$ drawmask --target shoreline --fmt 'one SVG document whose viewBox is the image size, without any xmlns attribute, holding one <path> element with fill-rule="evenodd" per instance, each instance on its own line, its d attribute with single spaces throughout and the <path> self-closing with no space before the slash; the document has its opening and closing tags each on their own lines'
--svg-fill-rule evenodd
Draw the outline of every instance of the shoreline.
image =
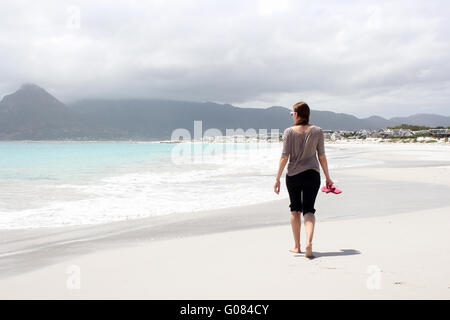
<svg viewBox="0 0 450 320">
<path fill-rule="evenodd" d="M 168 197 L 158 201 L 158 195 L 166 196 L 168 191 L 182 187 L 175 181 L 173 189 L 171 183 L 166 183 L 161 190 L 156 189 L 160 180 L 167 175 L 170 164 L 163 161 L 154 164 L 161 165 L 165 171 L 160 173 L 157 169 L 153 169 L 150 164 L 146 167 L 136 162 L 132 166 L 120 165 L 117 170 L 100 170 L 92 174 L 85 172 L 66 180 L 63 175 L 71 176 L 70 170 L 60 176 L 47 170 L 48 180 L 32 180 L 12 180 L 12 185 L 6 180 L 1 184 L 5 206 L 4 215 L 0 218 L 1 230 L 16 230 L 101 224 L 116 221 L 122 221 L 178 212 L 201 211 L 262 202 L 283 197 L 288 198 L 286 193 L 276 197 L 268 186 L 272 181 L 271 174 L 276 171 L 276 164 L 279 159 L 280 144 L 266 144 L 254 152 L 251 144 L 242 145 L 246 150 L 236 150 L 229 154 L 223 148 L 227 145 L 223 144 L 213 148 L 215 153 L 214 157 L 203 159 L 198 155 L 193 155 L 185 164 L 176 168 L 183 177 L 183 190 L 191 190 L 185 202 L 182 198 L 172 202 Z M 332 172 L 343 169 L 360 167 L 368 168 L 379 165 L 386 165 L 386 161 L 405 153 L 435 154 L 442 158 L 442 154 L 449 150 L 443 146 L 401 146 L 387 145 L 383 147 L 375 144 L 356 144 L 334 145 L 328 144 L 329 152 L 329 167 Z M 189 163 L 194 163 L 197 171 L 204 175 L 218 176 L 221 190 L 228 192 L 224 198 L 218 191 L 211 199 L 201 195 L 202 189 L 201 185 L 190 184 L 189 179 L 196 180 L 196 175 L 190 172 Z M 375 161 L 365 156 L 367 152 L 371 154 L 380 150 L 390 151 L 391 156 Z M 247 167 L 243 176 L 235 174 L 233 158 L 247 163 Z M 221 179 L 227 179 L 232 183 L 235 175 L 239 180 L 239 188 L 226 188 L 226 184 Z M 224 160 L 226 165 L 222 175 L 208 170 L 212 167 L 217 167 Z M 412 162 L 406 158 L 408 162 L 399 164 L 411 166 L 416 164 L 420 166 L 421 162 Z M 54 219 L 44 219 L 47 214 L 46 209 L 53 213 Z M 132 198 L 140 201 L 138 205 L 133 205 Z M 138 192 L 131 194 L 132 190 L 141 190 L 142 197 Z M 151 198 L 152 193 L 157 201 L 153 204 Z M 170 181 L 176 180 L 177 175 L 172 175 Z M 209 186 L 216 184 L 211 178 Z M 242 191 L 247 189 L 251 196 Z M 247 183 L 255 183 L 247 188 Z M 44 188 L 38 188 L 41 183 Z M 53 196 L 52 202 L 48 196 Z M 16 215 L 14 210 L 20 211 Z M 121 199 L 122 193 L 125 198 Z M 261 194 L 265 195 L 258 199 Z M 435 165 L 434 161 L 429 163 Z"/>
<path fill-rule="evenodd" d="M 112 246 L 131 246 L 144 241 L 150 242 L 245 229 L 249 230 L 263 227 L 289 224 L 289 198 L 242 206 L 175 214 L 99 224 L 67 227 L 9 230 L 3 230 L 0 236 L 0 279 L 47 266 L 50 261 L 60 261 L 72 256 L 106 249 Z M 417 166 L 399 168 L 394 166 L 383 165 L 366 167 L 344 168 L 335 171 L 333 179 L 344 192 L 340 195 L 327 194 L 319 192 L 316 202 L 317 222 L 338 221 L 402 214 L 421 209 L 435 210 L 450 205 L 450 201 L 440 195 L 450 192 L 448 180 L 450 176 L 450 166 L 441 166 L 440 163 L 422 161 L 422 165 L 430 165 L 421 167 L 422 175 L 417 174 Z M 433 183 L 423 183 L 423 177 L 433 176 Z M 373 201 L 374 194 L 378 200 L 369 209 L 365 204 Z M 405 189 L 411 190 L 405 193 Z"/>
</svg>

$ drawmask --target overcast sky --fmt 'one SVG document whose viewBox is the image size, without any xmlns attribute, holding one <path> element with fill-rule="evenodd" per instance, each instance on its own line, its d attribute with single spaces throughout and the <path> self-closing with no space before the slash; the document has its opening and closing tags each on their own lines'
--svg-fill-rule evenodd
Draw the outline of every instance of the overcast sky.
<svg viewBox="0 0 450 320">
<path fill-rule="evenodd" d="M 402 116 L 425 112 L 450 115 L 450 1 L 385 1 L 301 1 L 297 0 L 255 1 L 189 1 L 185 0 L 131 1 L 14 1 L 0 1 L 0 96 L 13 92 L 24 82 L 37 83 L 64 102 L 91 97 L 119 98 L 132 97 L 221 102 L 246 107 L 292 106 L 297 101 L 305 101 L 314 109 L 349 113 L 362 117 L 378 114 L 385 117 Z"/>
</svg>

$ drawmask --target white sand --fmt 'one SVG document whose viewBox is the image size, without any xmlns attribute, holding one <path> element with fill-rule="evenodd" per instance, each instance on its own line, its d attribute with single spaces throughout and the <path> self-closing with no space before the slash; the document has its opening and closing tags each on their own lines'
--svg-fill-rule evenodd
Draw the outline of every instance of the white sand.
<svg viewBox="0 0 450 320">
<path fill-rule="evenodd" d="M 70 257 L 39 269 L 6 277 L 0 280 L 0 298 L 7 299 L 22 298 L 31 299 L 40 298 L 76 299 L 80 298 L 207 299 L 345 299 L 450 299 L 450 206 L 441 207 L 393 215 L 333 221 L 318 221 L 314 241 L 316 259 L 310 260 L 299 254 L 291 254 L 288 250 L 292 245 L 292 236 L 287 214 L 285 225 L 224 232 L 158 241 L 142 241 L 138 245 L 118 247 Z M 450 186 L 450 166 L 398 168 L 356 168 L 345 170 L 345 174 L 372 179 L 382 179 L 393 183 L 397 181 L 434 183 L 446 187 Z M 80 289 L 70 289 L 70 284 L 78 284 L 74 279 L 79 279 Z M 343 193 L 340 200 L 352 199 L 352 195 Z M 66 273 L 80 270 L 79 276 Z M 302 249 L 304 249 L 304 233 L 302 228 Z M 371 204 L 367 202 L 367 210 L 371 209 Z M 279 212 L 287 211 L 283 205 Z M 374 201 L 379 201 L 374 191 Z M 449 197 L 446 192 L 441 197 Z"/>
<path fill-rule="evenodd" d="M 450 245 L 448 229 L 450 222 L 450 206 L 432 211 L 424 211 L 379 218 L 370 218 L 342 221 L 325 222 L 317 225 L 315 247 L 317 258 L 310 260 L 299 254 L 291 253 L 287 250 L 292 243 L 289 226 L 282 226 L 229 232 L 149 243 L 130 248 L 115 249 L 86 255 L 32 272 L 1 281 L 0 298 L 88 298 L 225 299 L 311 299 L 315 298 L 398 299 L 450 299 Z M 80 289 L 68 290 L 66 269 L 73 264 L 80 268 Z"/>
</svg>

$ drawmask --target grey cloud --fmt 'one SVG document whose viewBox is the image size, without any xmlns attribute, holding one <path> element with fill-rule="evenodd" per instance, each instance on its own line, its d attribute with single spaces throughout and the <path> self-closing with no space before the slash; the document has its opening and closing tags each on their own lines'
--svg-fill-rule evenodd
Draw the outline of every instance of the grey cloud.
<svg viewBox="0 0 450 320">
<path fill-rule="evenodd" d="M 76 1 L 80 11 L 80 30 L 67 28 L 68 8 L 74 2 L 56 1 L 28 1 L 0 2 L 0 9 L 6 17 L 0 23 L 0 93 L 10 93 L 23 82 L 34 82 L 46 88 L 64 101 L 90 97 L 148 97 L 231 103 L 241 106 L 267 107 L 274 105 L 289 106 L 299 100 L 308 101 L 313 108 L 366 116 L 377 114 L 385 116 L 407 115 L 418 112 L 431 112 L 449 115 L 449 77 L 450 27 L 447 15 L 450 5 L 444 1 L 323 1 L 319 2 L 291 1 L 167 1 L 98 2 Z"/>
</svg>

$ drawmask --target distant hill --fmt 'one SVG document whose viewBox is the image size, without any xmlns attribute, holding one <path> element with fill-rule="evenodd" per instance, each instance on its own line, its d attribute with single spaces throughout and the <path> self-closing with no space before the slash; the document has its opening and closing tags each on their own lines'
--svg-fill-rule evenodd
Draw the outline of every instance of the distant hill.
<svg viewBox="0 0 450 320">
<path fill-rule="evenodd" d="M 158 139 L 168 139 L 175 128 L 186 128 L 193 134 L 194 120 L 201 120 L 203 131 L 209 128 L 217 128 L 225 134 L 225 129 L 236 129 L 241 128 L 245 130 L 253 127 L 257 130 L 264 128 L 268 130 L 275 128 L 283 130 L 290 125 L 291 120 L 288 109 L 276 107 L 266 109 L 242 108 L 209 102 L 202 103 L 194 102 L 162 100 L 83 100 L 70 105 L 74 112 L 90 119 L 105 126 L 116 128 L 125 132 L 130 136 L 138 138 L 152 137 Z"/>
<path fill-rule="evenodd" d="M 18 91 L 4 97 L 0 102 L 0 140 L 52 140 L 65 139 L 88 140 L 121 140 L 125 139 L 148 140 L 170 139 L 171 132 L 177 128 L 185 128 L 193 133 L 194 120 L 202 120 L 203 131 L 209 128 L 218 128 L 225 134 L 225 129 L 278 129 L 282 132 L 292 121 L 289 108 L 278 106 L 267 108 L 241 108 L 226 104 L 220 104 L 209 102 L 195 102 L 151 99 L 136 99 L 118 100 L 98 99 L 82 100 L 66 105 L 35 84 L 25 84 Z M 361 119 L 349 114 L 326 111 L 311 110 L 310 122 L 325 129 L 338 130 L 376 129 L 399 125 L 403 123 L 409 124 L 433 126 L 450 126 L 450 117 L 431 114 L 419 114 L 408 117 L 387 119 L 377 116 L 373 116 Z"/>
<path fill-rule="evenodd" d="M 73 139 L 90 135 L 101 137 L 107 137 L 119 131 L 99 126 L 91 122 L 75 113 L 63 103 L 54 97 L 41 87 L 33 84 L 23 84 L 21 88 L 12 94 L 5 96 L 0 102 L 0 139 L 5 140 L 30 140 Z"/>
<path fill-rule="evenodd" d="M 434 114 L 430 114 L 420 113 L 422 114 L 417 114 L 407 117 L 399 117 L 391 118 L 391 121 L 395 121 L 395 122 L 414 125 L 418 125 L 432 127 L 442 126 L 446 127 L 449 126 L 450 121 L 450 117 L 443 116 Z"/>
</svg>

